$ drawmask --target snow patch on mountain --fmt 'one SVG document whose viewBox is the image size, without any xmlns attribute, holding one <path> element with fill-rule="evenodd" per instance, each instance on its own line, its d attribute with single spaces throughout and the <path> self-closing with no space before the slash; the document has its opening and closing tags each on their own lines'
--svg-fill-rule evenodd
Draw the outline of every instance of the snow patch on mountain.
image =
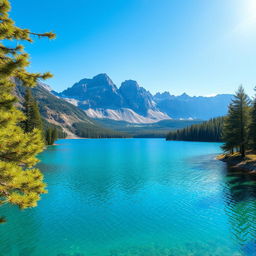
<svg viewBox="0 0 256 256">
<path fill-rule="evenodd" d="M 79 101 L 75 99 L 71 98 L 63 98 L 64 100 L 76 106 L 77 107 L 78 107 Z"/>
<path fill-rule="evenodd" d="M 106 119 L 110 119 L 118 121 L 125 121 L 131 123 L 152 123 L 157 122 L 162 120 L 171 119 L 169 116 L 159 111 L 150 110 L 148 111 L 148 115 L 146 117 L 141 115 L 140 115 L 131 109 L 127 108 L 122 108 L 114 110 L 112 109 L 105 109 L 101 108 L 95 109 L 90 108 L 86 110 L 85 109 L 86 114 L 90 117 L 93 118 Z"/>
</svg>

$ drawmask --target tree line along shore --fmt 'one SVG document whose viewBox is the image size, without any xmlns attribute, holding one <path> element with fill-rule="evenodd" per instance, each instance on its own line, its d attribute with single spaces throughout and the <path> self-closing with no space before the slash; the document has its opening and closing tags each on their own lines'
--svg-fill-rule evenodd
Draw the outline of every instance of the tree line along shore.
<svg viewBox="0 0 256 256">
<path fill-rule="evenodd" d="M 223 142 L 222 148 L 224 153 L 217 158 L 228 163 L 232 166 L 242 169 L 247 170 L 252 173 L 256 173 L 256 96 L 252 101 L 245 92 L 243 87 L 240 86 L 234 96 L 228 108 L 228 114 L 224 117 L 215 118 L 208 121 L 175 131 L 168 133 L 166 140 L 202 141 L 209 142 Z"/>
</svg>

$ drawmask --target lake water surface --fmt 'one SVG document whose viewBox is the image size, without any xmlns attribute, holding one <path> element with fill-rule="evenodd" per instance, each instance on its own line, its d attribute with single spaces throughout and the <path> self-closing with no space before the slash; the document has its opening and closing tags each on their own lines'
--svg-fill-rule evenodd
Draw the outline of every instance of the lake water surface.
<svg viewBox="0 0 256 256">
<path fill-rule="evenodd" d="M 1 215 L 8 217 L 8 222 L 0 226 L 0 256 L 172 256 L 241 256 L 256 256 L 256 184 L 255 177 L 228 170 L 224 163 L 215 160 L 215 156 L 221 152 L 219 143 L 170 142 L 160 139 L 112 139 L 90 140 L 59 140 L 57 146 L 52 146 L 40 156 L 41 162 L 39 166 L 45 175 L 49 193 L 43 196 L 37 208 L 22 211 L 10 206 L 1 207 Z"/>
</svg>

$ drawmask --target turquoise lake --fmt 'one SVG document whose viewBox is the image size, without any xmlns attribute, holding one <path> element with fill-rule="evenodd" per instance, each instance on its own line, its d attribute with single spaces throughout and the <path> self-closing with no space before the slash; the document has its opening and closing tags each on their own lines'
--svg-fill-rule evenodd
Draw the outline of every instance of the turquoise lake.
<svg viewBox="0 0 256 256">
<path fill-rule="evenodd" d="M 44 195 L 37 208 L 21 211 L 15 207 L 7 206 L 1 207 L 1 215 L 7 216 L 8 222 L 0 226 L 0 256 L 169 256 L 256 256 L 256 176 L 246 175 L 238 171 L 231 170 L 222 162 L 214 159 L 221 152 L 220 143 L 179 142 L 167 142 L 162 139 L 103 139 L 99 140 L 87 139 L 84 140 L 58 140 L 58 145 L 50 147 L 40 155 L 41 162 L 39 166 L 44 173 L 48 188 L 48 194 Z"/>
</svg>

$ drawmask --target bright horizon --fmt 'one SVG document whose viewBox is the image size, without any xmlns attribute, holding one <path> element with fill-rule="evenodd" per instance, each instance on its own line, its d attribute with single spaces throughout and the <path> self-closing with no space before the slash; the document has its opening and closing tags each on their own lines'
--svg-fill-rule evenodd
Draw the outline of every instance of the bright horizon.
<svg viewBox="0 0 256 256">
<path fill-rule="evenodd" d="M 132 79 L 137 81 L 140 85 L 152 93 L 168 91 L 172 94 L 179 95 L 185 92 L 190 95 L 211 95 L 225 93 L 234 93 L 240 84 L 244 85 L 246 91 L 251 97 L 254 93 L 253 89 L 256 84 L 255 60 L 256 56 L 256 0 L 212 0 L 208 1 L 198 0 L 188 1 L 120 0 L 96 1 L 84 0 L 77 0 L 72 2 L 65 0 L 45 1 L 38 11 L 38 4 L 31 0 L 21 1 L 11 0 L 12 6 L 11 17 L 15 20 L 17 25 L 37 32 L 54 31 L 57 35 L 57 39 L 52 41 L 44 40 L 38 40 L 35 44 L 27 45 L 26 49 L 32 58 L 32 64 L 29 70 L 38 72 L 51 71 L 55 77 L 45 82 L 57 91 L 61 91 L 84 78 L 91 78 L 100 73 L 107 73 L 118 88 L 124 80 Z"/>
</svg>

